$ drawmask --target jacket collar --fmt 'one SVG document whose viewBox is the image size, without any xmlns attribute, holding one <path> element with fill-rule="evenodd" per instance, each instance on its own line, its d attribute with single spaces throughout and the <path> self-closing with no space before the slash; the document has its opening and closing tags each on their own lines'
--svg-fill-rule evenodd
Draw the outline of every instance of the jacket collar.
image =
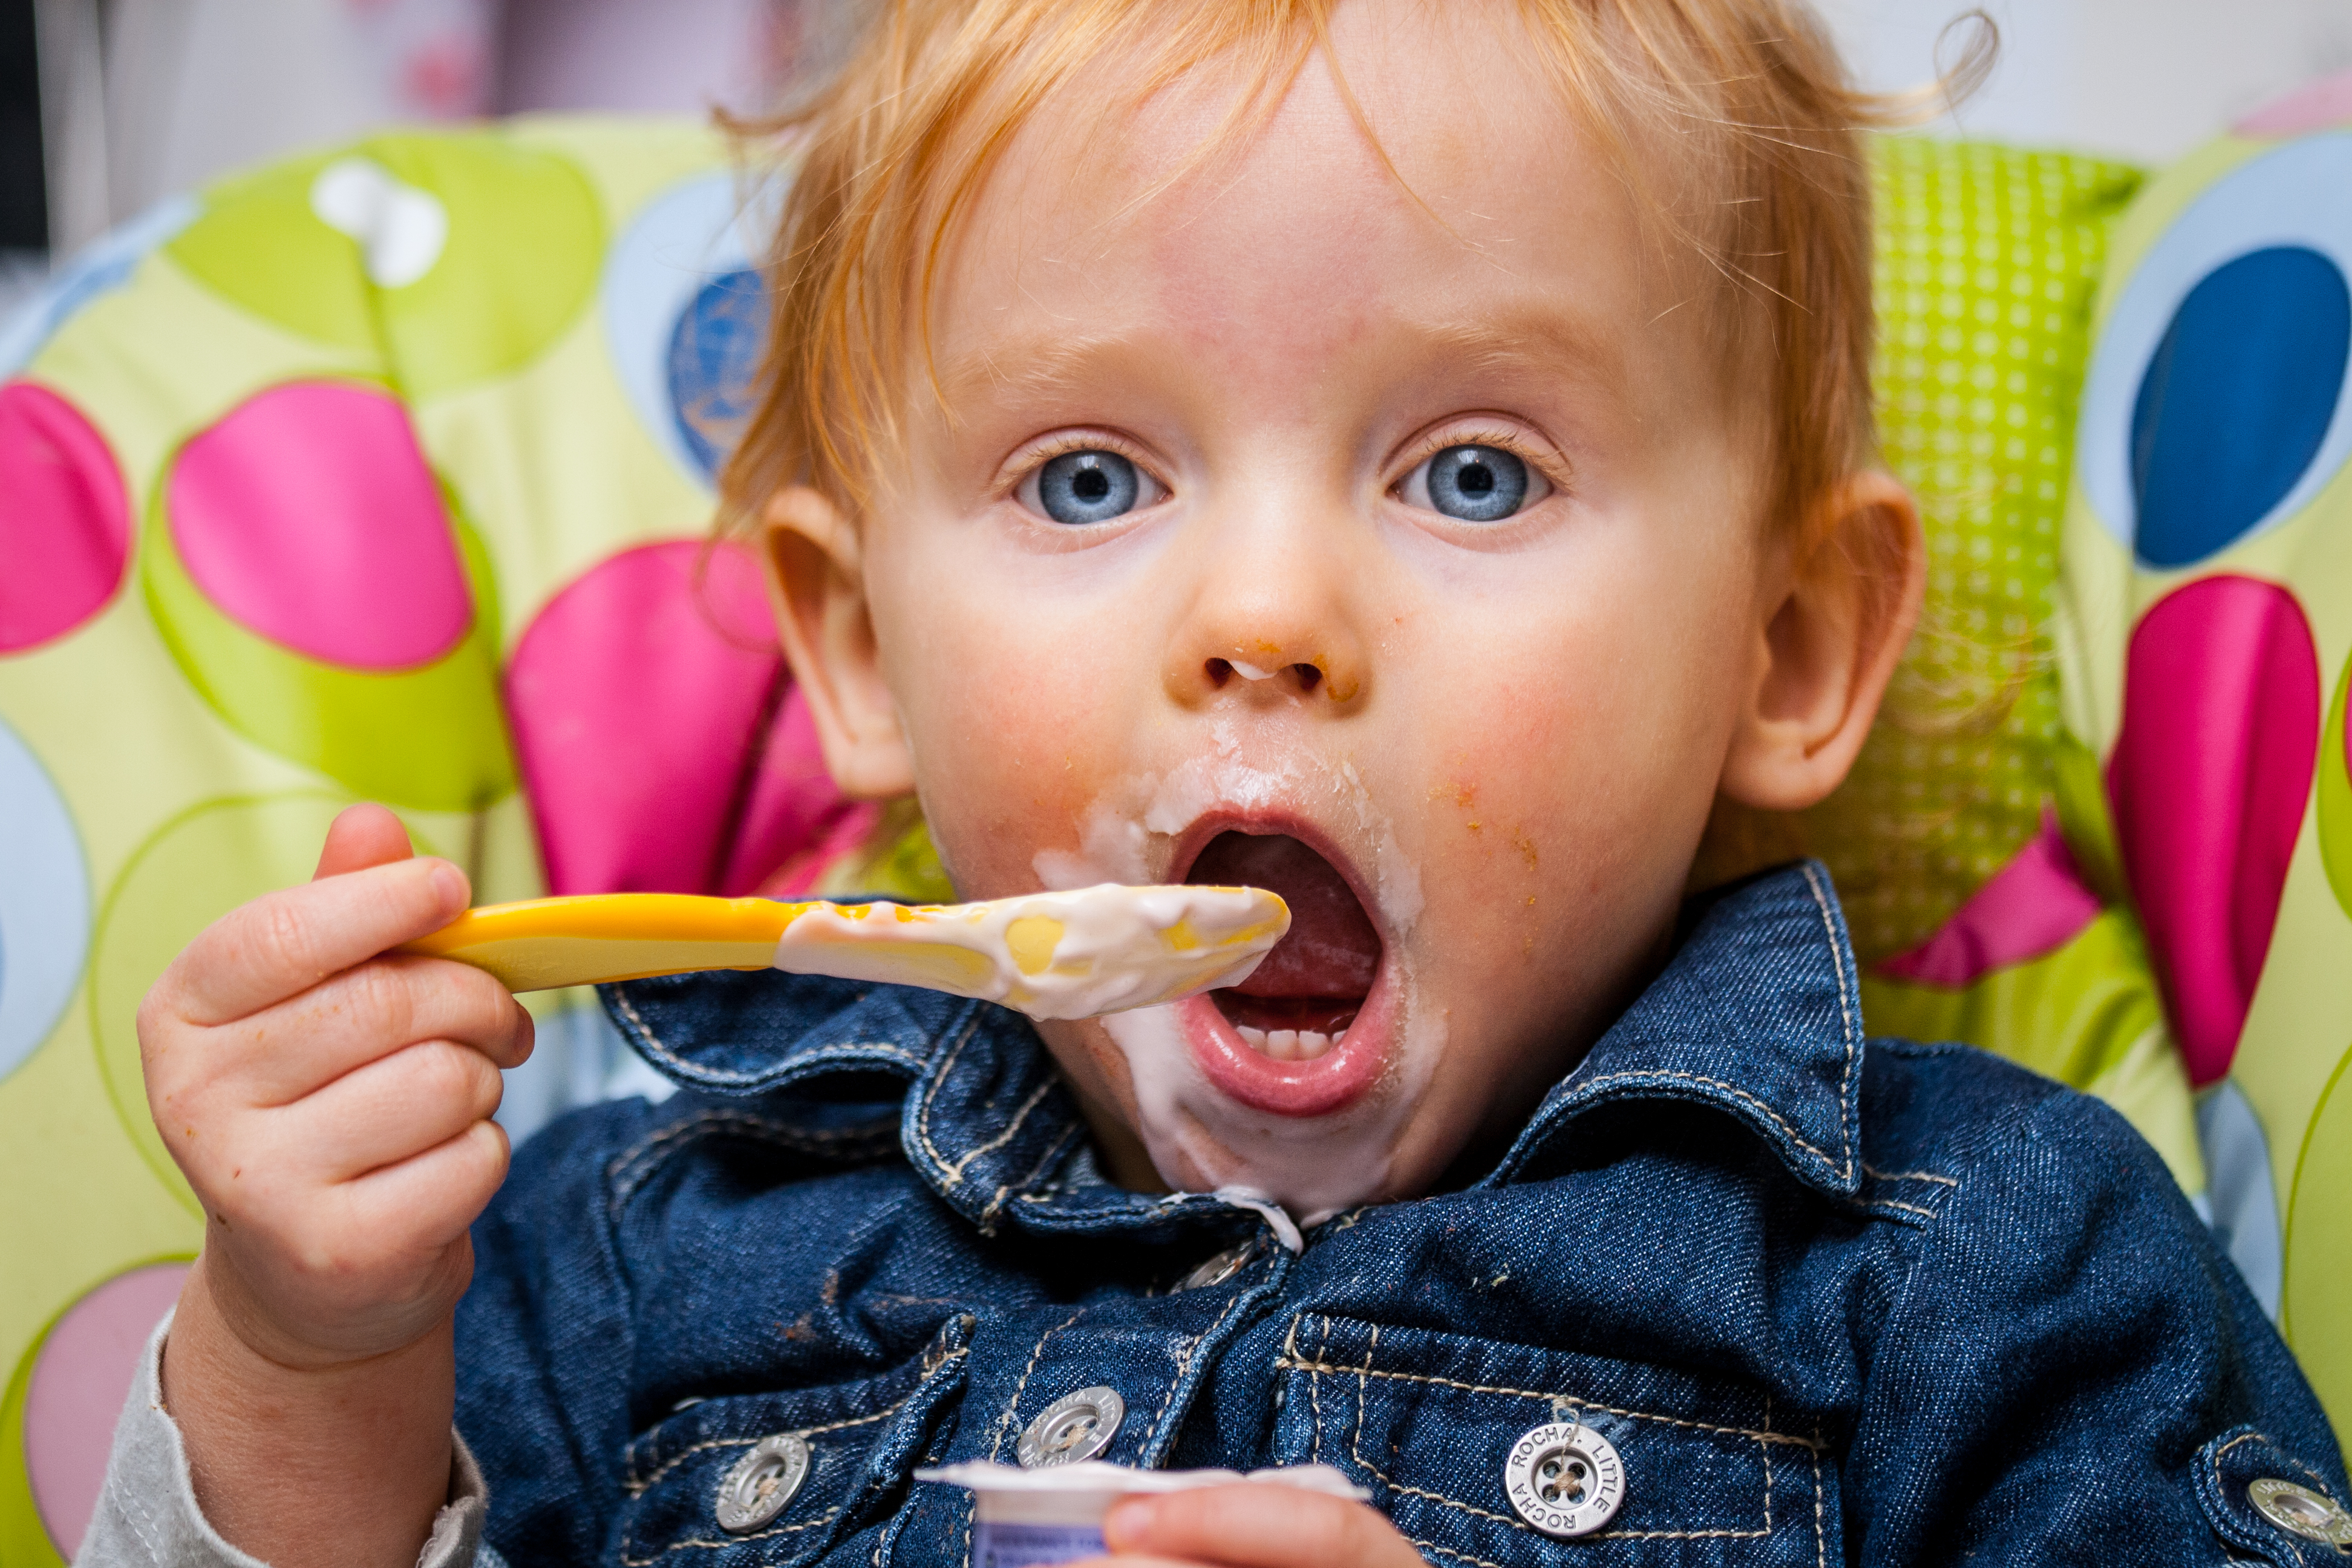
<svg viewBox="0 0 2352 1568">
<path fill-rule="evenodd" d="M 1662 973 L 1542 1103 L 1487 1182 L 1506 1182 L 1561 1140 L 1570 1123 L 1594 1107 L 1627 1099 L 1680 1099 L 1715 1106 L 1748 1125 L 1800 1180 L 1824 1192 L 1851 1195 L 1860 1184 L 1859 1092 L 1864 1044 L 1857 971 L 1846 928 L 1825 868 L 1808 859 L 1757 876 L 1685 908 L 1684 939 Z"/>
<path fill-rule="evenodd" d="M 1076 1103 L 1027 1021 L 1004 1008 L 913 989 L 761 973 L 718 972 L 603 987 L 610 1013 L 634 1047 L 665 1076 L 701 1094 L 760 1100 L 759 1113 L 857 1148 L 886 1144 L 894 1123 L 899 1148 L 941 1197 L 987 1231 L 1008 1221 L 1034 1229 L 1160 1228 L 1236 1217 L 1236 1204 L 1214 1194 L 1140 1195 L 1113 1186 L 1095 1171 Z M 1850 1194 L 1858 1188 L 1857 1101 L 1863 1045 L 1857 979 L 1845 928 L 1824 869 L 1811 860 L 1757 877 L 1687 910 L 1685 937 L 1662 973 L 1546 1099 L 1484 1186 L 1507 1183 L 1558 1142 L 1583 1112 L 1615 1100 L 1671 1098 L 1714 1105 L 1747 1124 L 1801 1181 L 1825 1191 Z"/>
</svg>

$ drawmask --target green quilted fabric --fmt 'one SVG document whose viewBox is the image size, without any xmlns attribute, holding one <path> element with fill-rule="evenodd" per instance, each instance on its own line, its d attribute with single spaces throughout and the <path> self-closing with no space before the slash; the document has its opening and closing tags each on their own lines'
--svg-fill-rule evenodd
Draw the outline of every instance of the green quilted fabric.
<svg viewBox="0 0 2352 1568">
<path fill-rule="evenodd" d="M 1885 136 L 1871 147 L 1876 202 L 1877 390 L 1884 458 L 1921 500 L 1931 554 L 1928 607 L 1885 712 L 1849 784 L 1806 821 L 1805 845 L 1832 867 L 1864 963 L 1906 951 L 1927 938 L 2038 832 L 2044 804 L 2057 797 L 2065 746 L 2048 626 L 2093 300 L 2114 222 L 2143 180 L 2137 169 L 2083 157 L 1913 136 Z"/>
</svg>

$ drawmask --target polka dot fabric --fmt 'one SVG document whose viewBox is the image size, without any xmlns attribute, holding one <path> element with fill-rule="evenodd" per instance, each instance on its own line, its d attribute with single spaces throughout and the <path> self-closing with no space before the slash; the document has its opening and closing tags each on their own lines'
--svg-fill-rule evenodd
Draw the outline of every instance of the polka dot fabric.
<svg viewBox="0 0 2352 1568">
<path fill-rule="evenodd" d="M 2346 751 L 2345 693 L 2352 679 L 2352 78 L 2335 78 L 2251 116 L 2153 182 L 2118 226 L 2095 317 L 2095 345 L 2079 410 L 2075 483 L 2063 539 L 2060 668 L 2069 731 L 2095 760 L 2114 815 L 2116 862 L 2161 987 L 2164 1028 L 2203 1097 L 2198 1112 L 2212 1213 L 2227 1217 L 2226 1247 L 2285 1334 L 2342 1436 L 2352 1438 L 2352 1015 L 2342 980 L 2352 961 L 2352 779 Z"/>
</svg>

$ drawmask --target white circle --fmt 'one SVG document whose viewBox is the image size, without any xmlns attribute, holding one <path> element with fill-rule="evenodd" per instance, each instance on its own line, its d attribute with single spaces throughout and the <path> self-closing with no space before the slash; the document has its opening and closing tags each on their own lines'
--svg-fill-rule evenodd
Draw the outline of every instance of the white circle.
<svg viewBox="0 0 2352 1568">
<path fill-rule="evenodd" d="M 641 209 L 612 246 L 601 290 L 607 342 L 621 385 L 643 426 L 683 472 L 699 484 L 706 482 L 700 463 L 676 427 L 667 372 L 670 342 L 680 317 L 706 285 L 730 273 L 752 268 L 780 214 L 783 185 L 780 178 L 748 200 L 737 176 L 722 170 L 688 180 L 658 195 Z"/>
<path fill-rule="evenodd" d="M 83 973 L 90 940 L 91 899 L 81 844 L 65 804 L 37 758 L 4 721 L 0 721 L 0 1078 L 11 1073 L 46 1040 L 71 1002 Z"/>
<path fill-rule="evenodd" d="M 1557 1539 L 1574 1539 L 1600 1530 L 1616 1514 L 1626 1494 L 1626 1478 L 1622 1459 L 1612 1443 L 1582 1424 L 1553 1422 L 1532 1427 L 1514 1442 L 1502 1467 L 1506 1495 L 1521 1519 L 1539 1532 Z"/>
</svg>

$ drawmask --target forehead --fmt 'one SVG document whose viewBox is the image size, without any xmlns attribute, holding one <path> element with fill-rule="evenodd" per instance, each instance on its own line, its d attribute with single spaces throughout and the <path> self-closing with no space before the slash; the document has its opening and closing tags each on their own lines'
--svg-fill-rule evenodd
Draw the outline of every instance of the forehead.
<svg viewBox="0 0 2352 1568">
<path fill-rule="evenodd" d="M 1253 104 L 1253 68 L 1218 59 L 1148 90 L 1150 50 L 1106 59 L 1040 107 L 1013 140 L 960 226 L 933 302 L 931 351 L 951 400 L 972 384 L 1045 376 L 1083 360 L 1108 360 L 1141 336 L 1182 347 L 1212 369 L 1222 362 L 1323 361 L 1385 337 L 1415 336 L 1466 353 L 1543 357 L 1603 377 L 1703 361 L 1702 310 L 1675 308 L 1696 286 L 1547 71 L 1514 6 L 1475 0 L 1360 0 L 1337 9 L 1330 54 L 1310 51 L 1296 77 Z"/>
</svg>

